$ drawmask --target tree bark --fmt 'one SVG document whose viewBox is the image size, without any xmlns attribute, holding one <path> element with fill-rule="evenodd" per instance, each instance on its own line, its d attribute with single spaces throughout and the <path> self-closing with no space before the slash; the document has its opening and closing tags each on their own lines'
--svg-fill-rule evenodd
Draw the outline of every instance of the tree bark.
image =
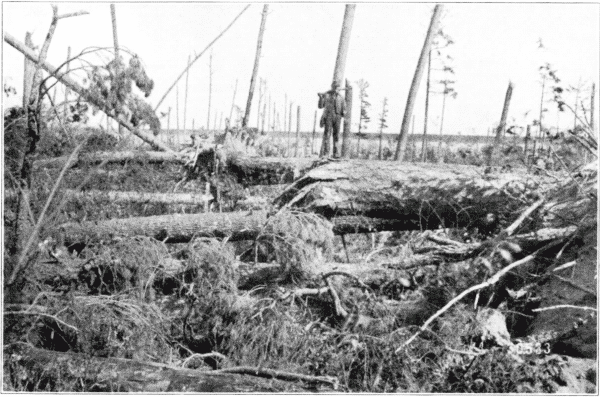
<svg viewBox="0 0 600 397">
<path fill-rule="evenodd" d="M 277 206 L 321 214 L 332 221 L 334 234 L 365 233 L 388 230 L 419 230 L 458 227 L 494 228 L 495 223 L 490 223 L 488 214 L 493 214 L 495 218 L 510 222 L 525 208 L 535 201 L 540 193 L 548 189 L 552 181 L 527 175 L 509 174 L 494 174 L 482 175 L 478 168 L 467 166 L 449 166 L 401 164 L 396 162 L 355 160 L 344 162 L 334 162 L 310 171 L 274 201 Z M 138 235 L 148 236 L 171 243 L 189 241 L 193 236 L 212 237 L 228 237 L 232 240 L 253 239 L 259 233 L 267 218 L 265 211 L 214 214 L 171 215 L 64 224 L 57 229 L 67 244 L 96 240 L 109 240 L 115 237 Z M 538 213 L 531 216 L 531 228 L 541 223 Z"/>
<path fill-rule="evenodd" d="M 115 238 L 129 236 L 146 236 L 170 243 L 177 243 L 188 242 L 194 237 L 216 237 L 220 238 L 229 237 L 230 241 L 251 239 L 255 238 L 267 219 L 267 213 L 259 211 L 251 212 L 217 213 L 189 214 L 179 214 L 121 219 L 114 219 L 100 222 L 92 221 L 77 223 L 68 223 L 61 225 L 57 228 L 57 238 L 62 240 L 67 246 L 78 243 L 85 243 L 91 241 L 109 241 Z"/>
<path fill-rule="evenodd" d="M 66 382 L 92 385 L 88 391 L 104 392 L 165 393 L 170 392 L 225 393 L 308 392 L 298 383 L 285 382 L 275 379 L 268 379 L 252 376 L 202 370 L 178 368 L 162 364 L 119 358 L 100 358 L 77 353 L 66 353 L 41 349 L 18 344 L 10 354 L 4 354 L 7 359 L 5 363 L 8 371 L 16 371 L 15 375 L 26 373 L 28 379 L 46 378 L 50 375 L 54 379 L 61 379 Z"/>
<path fill-rule="evenodd" d="M 394 160 L 403 162 L 405 153 L 411 118 L 420 82 L 423 72 L 425 66 L 425 62 L 429 52 L 433 38 L 436 32 L 443 6 L 439 4 L 437 4 L 434 9 L 430 24 L 420 56 L 417 65 L 408 96 L 400 133 L 399 136 Z"/>
<path fill-rule="evenodd" d="M 491 166 L 493 159 L 494 149 L 500 146 L 502 139 L 502 135 L 505 129 L 508 112 L 512 95 L 513 87 L 513 83 L 509 81 L 508 87 L 506 93 L 500 122 L 496 130 L 496 134 L 495 136 L 494 143 L 491 147 L 489 152 L 487 165 Z"/>
<path fill-rule="evenodd" d="M 168 162 L 185 163 L 186 158 L 175 152 L 169 152 L 171 153 L 152 151 L 122 151 L 118 152 L 97 152 L 79 155 L 78 160 L 72 163 L 70 167 L 77 167 L 85 164 L 92 165 L 100 164 L 101 162 L 106 161 L 109 163 L 123 163 L 130 162 L 153 163 Z M 51 168 L 56 168 L 63 167 L 68 160 L 68 156 L 62 156 L 60 157 L 38 160 L 34 162 L 34 169 Z"/>
<path fill-rule="evenodd" d="M 528 175 L 501 173 L 484 174 L 482 168 L 456 165 L 402 164 L 396 162 L 351 160 L 342 162 L 332 162 L 311 170 L 294 183 L 275 200 L 275 205 L 318 213 L 328 218 L 350 215 L 395 220 L 397 230 L 412 230 L 435 229 L 439 227 L 479 227 L 489 213 L 494 214 L 497 219 L 512 219 L 522 209 L 534 202 L 538 196 L 549 184 L 548 180 Z"/>
<path fill-rule="evenodd" d="M 256 80 L 258 72 L 260 58 L 261 54 L 263 38 L 265 27 L 266 20 L 268 12 L 268 4 L 265 4 L 263 9 L 260 28 L 257 42 L 257 46 L 254 65 L 251 79 L 249 92 L 244 117 L 242 121 L 242 127 L 246 127 L 249 119 Z"/>
<path fill-rule="evenodd" d="M 356 7 L 356 4 L 346 4 L 342 28 L 341 32 L 333 77 L 333 81 L 337 82 L 340 88 L 344 79 L 344 75 L 345 67 L 349 46 L 354 15 Z"/>
<path fill-rule="evenodd" d="M 130 123 L 115 116 L 113 111 L 109 109 L 107 105 L 101 100 L 93 96 L 77 82 L 68 76 L 66 72 L 61 72 L 55 67 L 45 60 L 40 63 L 42 68 L 59 80 L 66 86 L 81 96 L 87 101 L 98 107 L 111 118 L 115 119 L 118 123 L 138 137 L 152 146 L 152 147 L 162 151 L 171 152 L 173 150 L 153 137 L 146 134 L 130 124 Z M 37 63 L 39 60 L 36 54 L 8 33 L 4 31 L 4 40 L 10 45 L 22 53 L 31 60 Z"/>
<path fill-rule="evenodd" d="M 296 158 L 262 157 L 237 157 L 229 160 L 227 167 L 229 173 L 236 176 L 238 182 L 244 185 L 261 185 L 284 184 L 291 183 L 303 175 L 310 169 L 323 163 L 313 158 Z"/>
<path fill-rule="evenodd" d="M 352 101 L 353 94 L 353 90 L 348 80 L 346 80 L 346 90 L 345 94 L 346 108 L 346 113 L 344 117 L 344 123 L 342 139 L 341 156 L 343 158 L 349 158 L 350 156 L 351 127 Z"/>
<path fill-rule="evenodd" d="M 131 202 L 149 204 L 164 204 L 171 205 L 175 204 L 194 205 L 204 205 L 205 201 L 209 201 L 214 198 L 203 194 L 185 193 L 167 193 L 124 191 L 115 191 L 89 190 L 81 191 L 68 189 L 64 191 L 64 198 L 70 201 L 90 201 L 107 200 L 113 203 L 129 203 Z M 5 193 L 5 199 L 11 200 L 17 198 L 17 192 L 13 190 L 7 190 Z"/>
</svg>

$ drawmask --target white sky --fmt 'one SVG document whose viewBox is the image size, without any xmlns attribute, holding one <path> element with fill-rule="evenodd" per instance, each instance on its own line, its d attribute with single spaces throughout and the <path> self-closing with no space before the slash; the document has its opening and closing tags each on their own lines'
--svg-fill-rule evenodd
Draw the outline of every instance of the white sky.
<svg viewBox="0 0 600 397">
<path fill-rule="evenodd" d="M 454 59 L 457 98 L 447 100 L 443 133 L 483 134 L 499 119 L 508 81 L 512 80 L 515 85 L 509 116 L 522 124 L 538 118 L 541 86 L 538 68 L 547 61 L 553 65 L 564 82 L 576 86 L 580 79 L 587 89 L 599 79 L 599 4 L 462 4 L 445 4 L 441 27 L 456 41 L 448 52 Z M 270 5 L 258 75 L 267 80 L 267 92 L 283 114 L 284 95 L 294 102 L 293 125 L 295 130 L 296 106 L 301 105 L 301 129 L 311 131 L 318 93 L 328 89 L 332 78 L 344 10 L 344 3 L 275 3 Z M 362 78 L 370 83 L 369 93 L 371 122 L 366 130 L 375 131 L 384 96 L 389 98 L 388 133 L 399 132 L 409 88 L 431 15 L 433 3 L 404 4 L 400 3 L 373 4 L 359 3 L 356 9 L 345 75 L 352 83 Z M 196 3 L 116 3 L 119 43 L 141 57 L 151 78 L 155 80 L 155 88 L 148 100 L 154 106 L 185 66 L 189 54 L 202 51 L 243 8 L 245 3 L 206 4 Z M 228 117 L 235 84 L 239 78 L 236 104 L 243 109 L 247 98 L 262 10 L 262 3 L 254 3 L 227 33 L 213 46 L 213 92 L 211 121 L 222 113 Z M 47 58 L 54 66 L 64 62 L 69 44 L 74 54 L 89 46 L 111 47 L 113 43 L 109 3 L 59 3 L 59 14 L 86 9 L 90 15 L 60 20 Z M 3 2 L 3 30 L 23 41 L 26 31 L 32 31 L 34 44 L 41 46 L 51 20 L 50 3 Z M 208 74 L 209 51 L 190 69 L 187 126 L 206 126 L 208 99 Z M 3 82 L 14 85 L 18 92 L 17 98 L 2 98 L 6 107 L 21 98 L 23 56 L 4 42 L 3 49 Z M 441 108 L 441 95 L 434 95 L 431 100 L 429 132 L 438 133 Z M 547 122 L 554 127 L 559 119 L 562 127 L 572 126 L 574 117 L 563 112 L 558 119 L 553 105 L 548 104 Z M 423 78 L 417 100 L 415 133 L 422 132 L 425 83 Z M 172 106 L 171 128 L 175 127 L 175 89 L 159 109 L 165 111 Z M 254 97 L 250 126 L 256 126 L 258 97 L 258 88 Z M 182 128 L 185 78 L 180 83 L 180 124 Z M 355 84 L 353 121 L 358 122 L 357 88 Z M 537 42 L 540 37 L 547 49 L 539 51 Z"/>
</svg>

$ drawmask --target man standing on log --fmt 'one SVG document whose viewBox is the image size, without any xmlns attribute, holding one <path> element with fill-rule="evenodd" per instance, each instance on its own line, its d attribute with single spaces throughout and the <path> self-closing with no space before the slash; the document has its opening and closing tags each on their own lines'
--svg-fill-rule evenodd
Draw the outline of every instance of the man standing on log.
<svg viewBox="0 0 600 397">
<path fill-rule="evenodd" d="M 342 120 L 346 112 L 344 99 L 340 93 L 341 90 L 337 81 L 332 81 L 331 90 L 324 93 L 318 93 L 319 98 L 318 109 L 324 109 L 320 122 L 320 126 L 325 128 L 323 136 L 323 140 L 320 153 L 320 157 L 330 157 L 330 139 L 333 134 L 333 158 L 339 157 L 338 152 L 339 133 Z"/>
</svg>

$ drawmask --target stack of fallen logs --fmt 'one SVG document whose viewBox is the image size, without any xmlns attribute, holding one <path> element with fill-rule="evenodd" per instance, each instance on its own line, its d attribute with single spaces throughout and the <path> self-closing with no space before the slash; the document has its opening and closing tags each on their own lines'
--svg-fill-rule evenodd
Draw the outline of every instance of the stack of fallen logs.
<svg viewBox="0 0 600 397">
<path fill-rule="evenodd" d="M 337 263 L 322 266 L 327 287 L 313 290 L 303 289 L 295 291 L 293 295 L 331 293 L 339 316 L 346 318 L 350 317 L 339 302 L 329 277 L 336 274 L 352 277 L 360 284 L 393 269 L 408 269 L 439 264 L 443 261 L 454 262 L 474 257 L 486 250 L 510 254 L 518 251 L 526 259 L 542 247 L 575 239 L 582 229 L 564 222 L 564 218 L 580 219 L 595 203 L 595 189 L 579 193 L 582 199 L 565 206 L 565 201 L 553 200 L 557 191 L 573 188 L 552 178 L 466 166 L 401 163 L 384 161 L 291 159 L 228 156 L 224 171 L 234 176 L 242 185 L 281 183 L 290 184 L 272 203 L 271 210 L 222 213 L 176 214 L 62 224 L 56 230 L 57 240 L 69 245 L 134 236 L 148 236 L 167 243 L 187 242 L 196 237 L 222 237 L 231 241 L 256 239 L 268 218 L 276 211 L 291 210 L 315 213 L 329 220 L 334 234 L 368 233 L 384 231 L 419 231 L 460 228 L 495 236 L 481 243 L 461 243 L 432 232 L 426 233 L 421 237 L 435 243 L 435 248 L 415 249 L 413 256 L 370 265 L 368 271 Z M 80 157 L 72 166 L 88 163 L 136 161 L 189 163 L 189 158 L 176 153 L 99 153 Z M 213 199 L 202 192 L 196 195 L 175 193 L 137 195 L 133 192 L 70 192 L 69 196 L 88 195 L 107 195 L 112 200 L 152 200 L 171 203 L 195 203 Z M 264 391 L 266 386 L 219 373 L 212 375 L 219 391 Z M 278 275 L 278 265 L 264 265 L 240 278 L 240 286 Z M 64 165 L 65 159 L 38 161 L 37 167 Z M 317 378 L 308 381 L 334 384 L 334 380 Z M 265 377 L 285 379 L 285 374 L 264 374 Z M 124 364 L 113 360 L 110 365 L 119 368 Z"/>
</svg>

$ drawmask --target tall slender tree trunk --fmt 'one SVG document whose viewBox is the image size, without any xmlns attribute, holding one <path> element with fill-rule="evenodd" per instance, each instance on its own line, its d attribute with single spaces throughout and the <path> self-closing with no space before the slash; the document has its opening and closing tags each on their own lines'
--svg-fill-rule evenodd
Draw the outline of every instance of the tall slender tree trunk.
<svg viewBox="0 0 600 397">
<path fill-rule="evenodd" d="M 346 4 L 343 22 L 340 37 L 334 72 L 333 81 L 337 82 L 340 88 L 344 79 L 344 75 L 345 67 L 350 40 L 353 22 L 356 6 L 356 4 Z"/>
<path fill-rule="evenodd" d="M 342 139 L 341 158 L 350 158 L 351 127 L 352 112 L 353 94 L 353 89 L 348 80 L 346 78 L 346 90 L 345 94 L 346 108 L 346 113 L 344 119 L 344 123 Z"/>
<path fill-rule="evenodd" d="M 23 109 L 27 112 L 31 96 L 34 77 L 35 68 L 35 64 L 28 58 L 24 56 L 24 69 L 23 92 Z M 34 45 L 32 41 L 30 32 L 26 32 L 25 37 L 25 45 L 33 50 L 34 49 Z"/>
<path fill-rule="evenodd" d="M 207 119 L 207 130 L 211 129 L 210 128 L 210 116 L 211 112 L 212 92 L 212 73 L 213 75 L 212 67 L 212 63 L 213 53 L 211 49 L 211 52 L 209 60 L 209 91 Z M 216 116 L 215 118 L 215 125 L 216 123 Z"/>
<path fill-rule="evenodd" d="M 487 165 L 491 166 L 493 158 L 494 153 L 494 149 L 500 146 L 502 139 L 502 135 L 505 129 L 507 116 L 508 114 L 511 99 L 513 90 L 513 83 L 509 81 L 509 84 L 506 93 L 500 122 L 497 128 L 494 143 L 491 147 L 489 153 L 488 161 Z"/>
<path fill-rule="evenodd" d="M 64 111 L 64 117 L 66 118 L 68 113 L 69 107 L 68 102 L 68 98 L 70 91 L 68 87 L 65 87 Z M 70 64 L 71 52 L 71 48 L 70 46 L 68 47 L 67 56 L 66 72 L 67 76 L 70 72 Z"/>
<path fill-rule="evenodd" d="M 422 145 L 422 161 L 425 162 L 427 161 L 427 140 L 428 122 L 429 100 L 430 92 L 431 70 L 431 48 L 428 53 L 428 70 L 426 86 L 425 110 L 424 117 L 424 125 Z"/>
<path fill-rule="evenodd" d="M 268 10 L 268 4 L 265 4 L 263 8 L 261 23 L 258 38 L 254 66 L 251 79 L 249 92 L 244 117 L 242 121 L 242 127 L 246 127 L 247 125 L 250 114 L 252 101 L 258 70 L 264 32 L 265 26 Z"/>
<path fill-rule="evenodd" d="M 167 125 L 167 134 L 170 134 L 170 125 L 171 111 L 171 107 L 168 108 Z"/>
<path fill-rule="evenodd" d="M 417 65 L 408 96 L 400 133 L 398 139 L 394 160 L 399 161 L 403 161 L 405 153 L 409 127 L 421 78 L 425 67 L 425 62 L 429 52 L 433 38 L 437 30 L 438 25 L 443 7 L 441 4 L 437 4 L 434 9 L 430 24 Z"/>
<path fill-rule="evenodd" d="M 236 81 L 233 96 L 230 112 L 229 119 L 229 125 L 233 125 L 233 119 L 232 121 L 233 112 L 235 104 L 235 100 L 237 91 L 238 83 L 238 79 L 236 79 Z"/>
<path fill-rule="evenodd" d="M 114 49 L 115 59 L 119 59 L 119 46 L 117 25 L 116 16 L 115 4 L 111 3 L 110 5 L 113 34 Z M 118 127 L 118 131 L 121 136 L 122 133 L 122 127 L 119 123 Z M 107 123 L 109 123 L 108 116 L 107 118 Z"/>
<path fill-rule="evenodd" d="M 257 130 L 260 130 L 260 125 L 261 113 L 260 111 L 262 103 L 262 99 L 264 94 L 263 89 L 263 79 L 259 78 L 259 101 L 257 109 L 257 125 L 256 123 Z"/>
<path fill-rule="evenodd" d="M 291 130 L 292 116 L 292 112 L 293 102 L 290 102 L 289 107 L 289 116 L 287 136 L 287 144 L 288 142 L 287 149 L 287 157 L 291 157 Z"/>
<path fill-rule="evenodd" d="M 185 89 L 184 106 L 184 115 L 183 126 L 184 132 L 186 131 L 187 117 L 187 106 L 188 100 L 189 80 L 189 67 L 191 64 L 191 55 L 189 55 L 188 58 L 188 69 L 186 72 L 186 85 Z"/>
<path fill-rule="evenodd" d="M 444 90 L 443 99 L 443 103 L 441 116 L 440 129 L 438 144 L 438 161 L 443 162 L 442 147 L 443 125 L 445 109 L 446 98 L 447 96 L 446 92 Z"/>
<path fill-rule="evenodd" d="M 300 144 L 300 116 L 301 110 L 300 106 L 297 106 L 297 117 L 296 121 L 297 121 L 296 139 L 295 156 L 293 157 L 298 157 L 298 153 Z"/>
</svg>

